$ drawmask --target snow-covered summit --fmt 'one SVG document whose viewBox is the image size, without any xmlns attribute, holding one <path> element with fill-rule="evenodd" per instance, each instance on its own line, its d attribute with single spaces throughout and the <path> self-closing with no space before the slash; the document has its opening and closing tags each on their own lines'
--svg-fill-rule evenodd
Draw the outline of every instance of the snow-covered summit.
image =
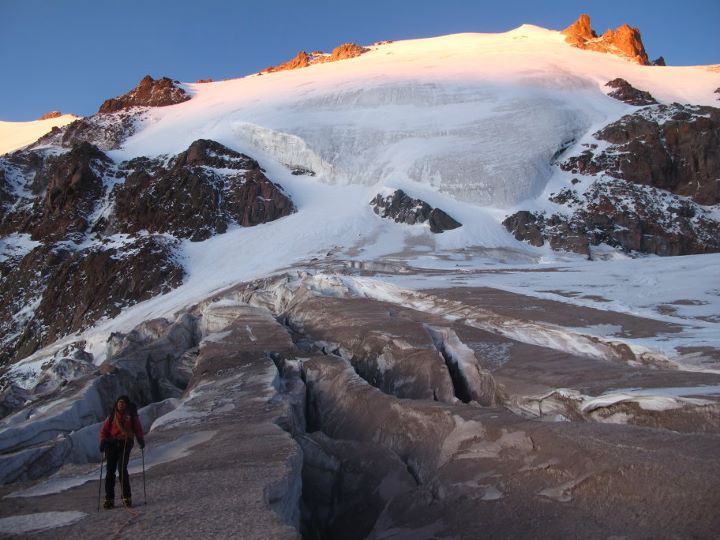
<svg viewBox="0 0 720 540">
<path fill-rule="evenodd" d="M 427 185 L 465 202 L 507 208 L 541 193 L 551 175 L 549 162 L 556 152 L 594 127 L 618 119 L 629 107 L 606 97 L 605 83 L 619 76 L 663 101 L 713 105 L 720 75 L 702 68 L 641 66 L 615 56 L 572 48 L 560 32 L 527 25 L 502 34 L 461 34 L 372 45 L 364 55 L 339 62 L 313 65 L 303 69 L 251 76 L 229 81 L 187 85 L 194 98 L 180 105 L 155 110 L 116 157 L 128 158 L 140 155 L 177 153 L 201 135 L 251 155 L 261 152 L 276 161 L 313 170 L 319 181 L 342 184 L 385 184 L 404 181 Z"/>
</svg>

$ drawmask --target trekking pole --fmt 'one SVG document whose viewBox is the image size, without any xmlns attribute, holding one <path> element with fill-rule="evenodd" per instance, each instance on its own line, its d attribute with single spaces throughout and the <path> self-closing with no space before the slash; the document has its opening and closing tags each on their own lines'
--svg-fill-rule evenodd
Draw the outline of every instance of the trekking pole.
<svg viewBox="0 0 720 540">
<path fill-rule="evenodd" d="M 144 505 L 148 504 L 147 503 L 146 487 L 145 474 L 144 453 L 144 448 L 141 448 L 142 458 L 142 471 L 143 481 L 144 501 Z"/>
<path fill-rule="evenodd" d="M 98 512 L 100 512 L 101 499 L 102 481 L 102 471 L 104 460 L 104 452 L 101 452 L 100 476 L 98 492 Z"/>
</svg>

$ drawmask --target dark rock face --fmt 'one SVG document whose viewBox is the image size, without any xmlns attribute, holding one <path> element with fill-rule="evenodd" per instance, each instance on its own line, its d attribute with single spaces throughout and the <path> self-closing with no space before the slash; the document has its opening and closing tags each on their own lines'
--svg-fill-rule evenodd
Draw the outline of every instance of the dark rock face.
<svg viewBox="0 0 720 540">
<path fill-rule="evenodd" d="M 235 222 L 243 226 L 251 226 L 275 220 L 294 212 L 294 207 L 289 198 L 282 193 L 281 189 L 266 178 L 257 162 L 246 156 L 233 151 L 213 141 L 198 140 L 184 152 L 178 155 L 165 167 L 161 160 L 134 160 L 124 165 L 128 180 L 113 190 L 115 209 L 111 222 L 107 226 L 107 230 L 133 234 L 142 230 L 158 233 L 170 233 L 177 237 L 198 241 L 208 239 L 212 234 L 225 232 L 229 223 Z M 231 174 L 221 173 L 219 169 L 236 171 Z"/>
<path fill-rule="evenodd" d="M 606 86 L 615 89 L 607 95 L 611 97 L 629 104 L 637 106 L 644 106 L 657 104 L 657 102 L 649 92 L 638 90 L 625 80 L 621 78 L 616 78 L 606 84 Z"/>
<path fill-rule="evenodd" d="M 615 54 L 629 59 L 639 64 L 649 65 L 648 57 L 641 39 L 640 31 L 625 24 L 613 31 L 609 29 L 600 37 L 591 29 L 590 17 L 586 14 L 582 14 L 577 21 L 561 32 L 566 36 L 566 41 L 573 46 L 583 49 Z"/>
<path fill-rule="evenodd" d="M 53 241 L 75 233 L 81 233 L 88 227 L 88 220 L 104 190 L 103 177 L 113 163 L 97 148 L 87 143 L 82 143 L 66 153 L 57 155 L 53 152 L 25 151 L 12 154 L 0 161 L 0 170 L 5 181 L 0 183 L 0 202 L 4 207 L 4 212 L 0 220 L 0 234 L 23 233 L 31 234 L 34 240 L 43 239 Z"/>
<path fill-rule="evenodd" d="M 720 175 L 720 109 L 709 107 L 697 107 L 674 104 L 670 106 L 661 105 L 645 109 L 624 117 L 595 134 L 596 138 L 609 142 L 614 146 L 600 152 L 591 148 L 561 164 L 563 170 L 584 174 L 594 174 L 603 171 L 612 176 L 640 184 L 656 187 L 689 197 L 699 204 L 712 205 L 720 203 L 720 185 L 716 180 Z"/>
<path fill-rule="evenodd" d="M 88 143 L 82 143 L 66 154 L 48 159 L 41 173 L 35 177 L 36 187 L 39 182 L 47 186 L 42 200 L 36 200 L 33 216 L 34 223 L 31 230 L 33 239 L 57 240 L 71 233 L 81 233 L 87 228 L 90 215 L 104 190 L 101 175 L 112 162 L 100 150 Z"/>
<path fill-rule="evenodd" d="M 648 253 L 665 256 L 720 252 L 720 223 L 712 219 L 702 207 L 688 200 L 660 190 L 620 180 L 608 180 L 594 182 L 582 196 L 568 190 L 554 198 L 556 202 L 572 209 L 571 213 L 555 213 L 547 217 L 544 213 L 521 211 L 507 218 L 502 224 L 518 239 L 540 247 L 546 240 L 555 249 L 591 255 L 591 246 L 604 244 L 630 252 Z"/>
<path fill-rule="evenodd" d="M 36 185 L 35 181 L 44 165 L 47 156 L 43 153 L 30 151 L 20 151 L 10 154 L 0 157 L 0 236 L 24 231 L 32 217 L 33 205 L 39 192 L 43 189 Z"/>
<path fill-rule="evenodd" d="M 534 246 L 539 247 L 545 244 L 543 235 L 544 225 L 544 217 L 540 214 L 522 210 L 508 217 L 503 222 L 503 224 L 509 232 L 513 233 L 514 237 L 518 240 L 527 242 Z"/>
<path fill-rule="evenodd" d="M 226 230 L 229 223 L 251 226 L 293 213 L 295 207 L 281 189 L 266 178 L 256 161 L 212 141 L 200 140 L 173 158 L 139 158 L 116 165 L 98 148 L 84 141 L 63 153 L 57 147 L 16 152 L 0 158 L 0 236 L 8 239 L 0 258 L 0 364 L 19 359 L 71 332 L 83 330 L 103 316 L 114 317 L 124 308 L 166 292 L 182 284 L 183 268 L 174 255 L 179 241 L 152 234 L 161 233 L 199 241 Z M 110 238 L 115 233 L 129 234 L 129 238 Z"/>
<path fill-rule="evenodd" d="M 0 323 L 0 339 L 13 342 L 0 353 L 0 363 L 29 355 L 39 348 L 69 333 L 86 328 L 103 316 L 113 317 L 119 314 L 121 309 L 166 292 L 182 284 L 183 268 L 173 257 L 174 242 L 158 237 L 142 237 L 118 247 L 99 246 L 79 251 L 71 251 L 64 247 L 51 245 L 36 248 L 26 255 L 10 273 L 0 275 L 0 301 L 3 323 Z"/>
<path fill-rule="evenodd" d="M 119 97 L 106 100 L 101 106 L 98 112 L 103 114 L 115 112 L 132 107 L 161 107 L 181 103 L 190 99 L 190 97 L 182 88 L 178 86 L 178 82 L 165 77 L 161 79 L 155 80 L 147 74 L 133 90 Z"/>
<path fill-rule="evenodd" d="M 392 194 L 384 197 L 379 193 L 370 203 L 375 213 L 384 218 L 393 220 L 398 223 L 414 224 L 428 222 L 433 233 L 439 233 L 457 228 L 462 225 L 440 209 L 432 207 L 421 199 L 414 199 L 405 194 L 402 190 L 397 190 Z"/>
<path fill-rule="evenodd" d="M 13 199 L 11 188 L 7 179 L 5 170 L 2 168 L 0 168 L 0 207 L 4 210 Z M 3 214 L 3 221 L 5 216 Z"/>
</svg>

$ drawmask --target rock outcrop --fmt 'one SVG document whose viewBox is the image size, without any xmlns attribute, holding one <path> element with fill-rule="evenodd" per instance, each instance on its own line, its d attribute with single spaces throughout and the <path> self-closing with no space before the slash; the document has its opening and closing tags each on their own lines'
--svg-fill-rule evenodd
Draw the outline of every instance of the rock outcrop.
<svg viewBox="0 0 720 540">
<path fill-rule="evenodd" d="M 45 120 L 50 119 L 57 118 L 63 115 L 63 113 L 59 111 L 51 111 L 47 113 L 38 118 L 38 120 Z"/>
<path fill-rule="evenodd" d="M 644 108 L 605 127 L 594 135 L 597 139 L 610 143 L 610 147 L 600 151 L 591 147 L 561 164 L 563 170 L 581 174 L 597 174 L 602 171 L 607 175 L 644 185 L 655 187 L 688 197 L 699 204 L 712 205 L 720 203 L 720 184 L 716 181 L 720 176 L 720 108 L 673 104 Z"/>
<path fill-rule="evenodd" d="M 155 80 L 147 76 L 140 81 L 136 88 L 121 96 L 107 100 L 102 104 L 98 113 L 88 117 L 79 119 L 61 128 L 56 127 L 28 148 L 41 148 L 52 146 L 71 148 L 83 142 L 88 142 L 104 151 L 118 149 L 127 138 L 134 134 L 139 124 L 146 114 L 148 107 L 161 107 L 181 103 L 191 98 L 177 81 L 166 78 Z"/>
<path fill-rule="evenodd" d="M 190 99 L 190 97 L 184 89 L 180 87 L 178 81 L 174 81 L 166 77 L 156 80 L 147 74 L 133 90 L 119 97 L 106 100 L 101 106 L 98 112 L 102 114 L 112 113 L 133 107 L 162 107 L 181 103 Z"/>
<path fill-rule="evenodd" d="M 16 152 L 0 159 L 0 236 L 11 239 L 0 260 L 0 339 L 3 345 L 0 363 L 14 361 L 71 332 L 83 330 L 101 318 L 116 316 L 122 309 L 180 286 L 185 272 L 176 254 L 181 237 L 199 241 L 224 232 L 231 223 L 252 227 L 293 213 L 293 202 L 267 177 L 256 161 L 212 141 L 198 140 L 178 156 L 155 159 L 139 158 L 117 165 L 97 147 L 83 141 L 65 152 L 48 148 Z"/>
<path fill-rule="evenodd" d="M 33 224 L 31 232 L 33 239 L 56 240 L 73 233 L 82 233 L 88 228 L 90 216 L 104 191 L 103 174 L 111 163 L 110 159 L 97 148 L 88 143 L 82 143 L 74 147 L 71 151 L 56 158 L 49 157 L 41 173 L 34 178 L 35 188 L 44 191 L 44 197 L 36 200 L 32 215 Z"/>
<path fill-rule="evenodd" d="M 636 89 L 632 85 L 622 78 L 617 78 L 608 82 L 605 86 L 614 89 L 608 95 L 620 101 L 622 101 L 631 105 L 640 106 L 653 105 L 658 103 L 652 95 L 648 92 Z"/>
<path fill-rule="evenodd" d="M 628 252 L 646 253 L 669 256 L 720 252 L 720 223 L 714 219 L 712 214 L 693 202 L 660 190 L 620 180 L 595 181 L 582 195 L 567 189 L 550 199 L 567 207 L 564 211 L 553 213 L 521 211 L 506 218 L 502 224 L 518 239 L 539 247 L 548 242 L 553 249 L 574 252 L 592 257 L 592 247 L 603 244 Z"/>
<path fill-rule="evenodd" d="M 149 236 L 135 239 L 118 246 L 100 246 L 77 250 L 68 249 L 62 245 L 49 244 L 35 248 L 6 272 L 0 273 L 0 300 L 2 319 L 0 326 L 0 338 L 5 342 L 0 358 L 0 364 L 23 357 L 67 334 L 86 328 L 102 317 L 115 317 L 124 308 L 171 290 L 181 284 L 184 273 L 182 266 L 174 257 L 176 242 L 160 237 Z"/>
<path fill-rule="evenodd" d="M 447 230 L 455 229 L 463 225 L 456 221 L 441 209 L 432 207 L 424 201 L 410 197 L 401 190 L 397 190 L 389 195 L 378 194 L 370 203 L 375 213 L 383 218 L 392 219 L 398 223 L 404 223 L 412 225 L 418 223 L 428 223 L 433 233 L 441 233 Z"/>
<path fill-rule="evenodd" d="M 352 43 L 346 43 L 337 47 L 329 54 L 319 51 L 315 51 L 309 54 L 304 51 L 299 51 L 297 55 L 291 60 L 282 64 L 265 69 L 262 73 L 269 73 L 290 70 L 307 67 L 311 65 L 337 61 L 357 57 L 371 50 Z"/>
<path fill-rule="evenodd" d="M 4 186 L 0 181 L 0 193 L 6 193 L 5 197 L 0 194 L 0 203 L 5 200 L 3 215 L 0 219 L 0 234 L 5 235 L 14 233 L 31 234 L 33 239 L 52 241 L 83 232 L 88 226 L 90 218 L 105 190 L 103 177 L 112 166 L 111 160 L 101 151 L 89 143 L 81 143 L 68 152 L 61 154 L 50 151 L 23 151 L 9 155 L 0 161 L 1 180 L 6 179 Z M 13 186 L 8 181 L 11 177 Z"/>
<path fill-rule="evenodd" d="M 213 141 L 197 140 L 184 152 L 178 155 L 165 166 L 163 160 L 136 159 L 121 166 L 127 181 L 116 186 L 112 193 L 115 205 L 113 214 L 103 226 L 105 233 L 118 232 L 133 234 L 145 230 L 155 233 L 169 233 L 177 237 L 199 241 L 204 240 L 216 233 L 224 233 L 230 223 L 251 226 L 269 222 L 294 212 L 294 205 L 278 186 L 269 181 L 255 160 L 231 150 Z"/>
<path fill-rule="evenodd" d="M 720 204 L 720 108 L 673 105 L 648 106 L 611 124 L 593 135 L 608 145 L 586 144 L 584 150 L 560 163 L 561 169 L 575 174 L 596 177 L 582 193 L 571 187 L 550 196 L 550 201 L 564 207 L 555 212 L 520 211 L 506 218 L 503 224 L 518 239 L 539 247 L 547 241 L 553 249 L 567 250 L 591 256 L 592 246 L 603 244 L 631 252 L 671 255 L 701 254 L 720 251 L 720 223 L 710 209 L 705 207 Z M 621 83 L 622 91 L 627 92 L 627 87 Z M 580 182 L 574 178 L 573 185 Z"/>
<path fill-rule="evenodd" d="M 642 65 L 649 65 L 649 60 L 640 36 L 640 31 L 625 24 L 613 31 L 609 29 L 600 37 L 592 30 L 590 18 L 587 14 L 582 14 L 577 21 L 562 31 L 570 45 L 583 49 L 615 54 Z"/>
<path fill-rule="evenodd" d="M 89 143 L 104 151 L 112 150 L 120 148 L 123 142 L 135 132 L 138 122 L 142 120 L 145 114 L 145 109 L 122 110 L 111 114 L 97 114 L 89 117 L 76 120 L 65 126 L 58 128 L 54 128 L 35 143 L 29 147 L 30 149 L 51 146 L 70 148 L 85 142 Z"/>
</svg>

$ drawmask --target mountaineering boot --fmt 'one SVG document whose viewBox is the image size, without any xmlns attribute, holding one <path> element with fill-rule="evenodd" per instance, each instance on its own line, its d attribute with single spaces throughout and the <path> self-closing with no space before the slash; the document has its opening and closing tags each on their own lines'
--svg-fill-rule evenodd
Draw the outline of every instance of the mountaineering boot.
<svg viewBox="0 0 720 540">
<path fill-rule="evenodd" d="M 114 508 L 114 501 L 110 499 L 105 499 L 103 506 L 104 509 L 110 509 Z"/>
<path fill-rule="evenodd" d="M 124 506 L 129 508 L 132 507 L 132 502 L 131 497 L 123 497 L 122 500 Z"/>
</svg>

